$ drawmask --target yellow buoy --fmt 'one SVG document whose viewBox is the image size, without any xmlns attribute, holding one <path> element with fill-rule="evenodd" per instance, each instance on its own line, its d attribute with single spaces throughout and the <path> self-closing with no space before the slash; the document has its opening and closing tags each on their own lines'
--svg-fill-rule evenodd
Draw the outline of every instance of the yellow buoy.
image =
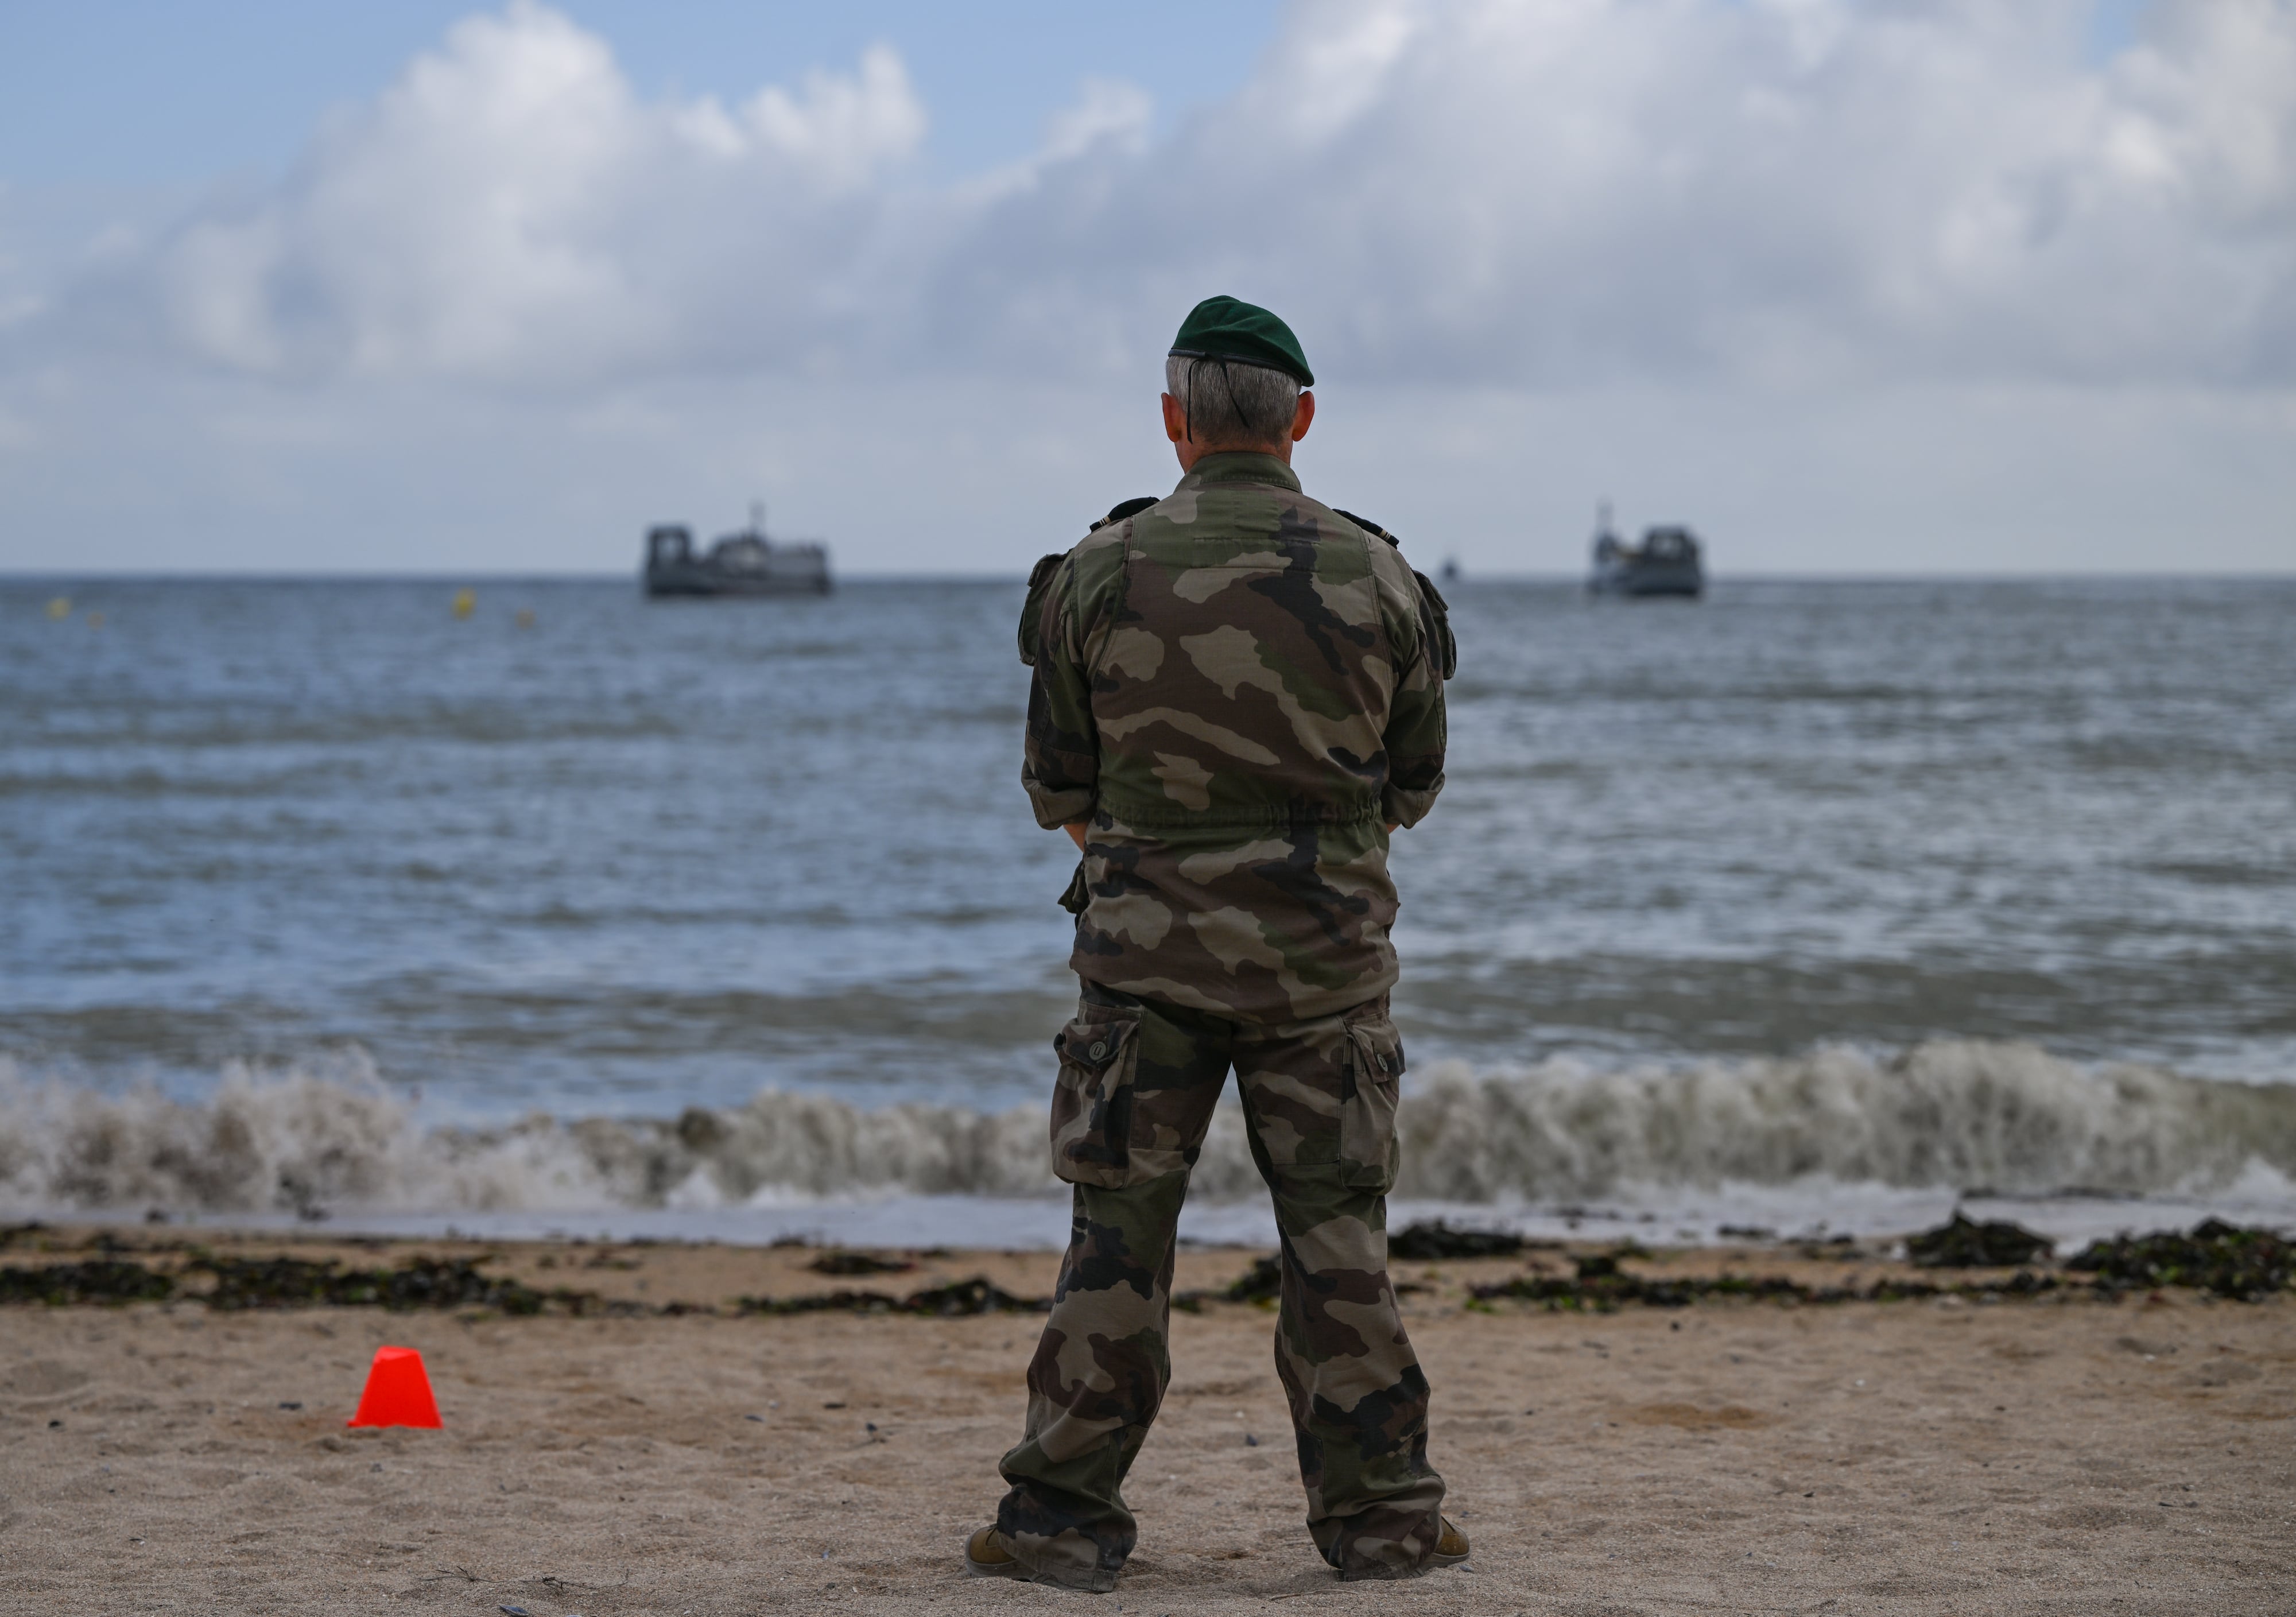
<svg viewBox="0 0 2296 1617">
<path fill-rule="evenodd" d="M 464 620 L 471 617 L 475 608 L 475 591 L 466 587 L 457 591 L 453 598 L 452 606 L 453 615 L 458 620 Z"/>
<path fill-rule="evenodd" d="M 516 625 L 521 628 L 531 628 L 535 622 L 535 613 L 529 609 L 520 609 L 515 615 Z"/>
<path fill-rule="evenodd" d="M 52 620 L 62 620 L 70 616 L 71 609 L 70 597 L 60 595 L 51 599 L 46 604 L 46 615 Z"/>
<path fill-rule="evenodd" d="M 104 620 L 103 613 L 100 611 L 91 611 L 86 615 L 86 621 L 89 627 L 98 628 L 102 627 Z"/>
</svg>

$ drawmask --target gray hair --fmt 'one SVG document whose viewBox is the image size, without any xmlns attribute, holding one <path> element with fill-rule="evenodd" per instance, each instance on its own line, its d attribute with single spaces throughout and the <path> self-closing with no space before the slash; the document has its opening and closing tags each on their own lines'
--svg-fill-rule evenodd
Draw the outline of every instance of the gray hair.
<svg viewBox="0 0 2296 1617">
<path fill-rule="evenodd" d="M 1297 379 L 1283 372 L 1236 360 L 1173 356 L 1167 358 L 1167 390 L 1177 401 L 1190 425 L 1191 437 L 1206 444 L 1274 445 L 1288 440 L 1302 387 Z"/>
</svg>

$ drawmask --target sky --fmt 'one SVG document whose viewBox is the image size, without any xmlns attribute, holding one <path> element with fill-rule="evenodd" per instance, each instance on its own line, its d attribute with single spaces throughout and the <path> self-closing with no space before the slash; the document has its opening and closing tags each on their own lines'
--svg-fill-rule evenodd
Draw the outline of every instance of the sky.
<svg viewBox="0 0 2296 1617">
<path fill-rule="evenodd" d="M 1612 501 L 1622 527 L 1686 521 L 1707 538 L 1718 574 L 2296 571 L 2296 0 L 1331 0 L 1219 5 L 567 4 L 0 4 L 0 571 L 629 572 L 652 521 L 721 530 L 763 498 L 776 532 L 826 539 L 843 571 L 1015 575 L 1119 499 L 1168 489 L 1177 472 L 1156 418 L 1163 350 L 1190 305 L 1216 291 L 1268 304 L 1292 323 L 1318 374 L 1318 420 L 1295 462 L 1310 493 L 1392 528 L 1423 567 L 1454 556 L 1472 573 L 1567 573 L 1581 569 L 1596 502 Z"/>
</svg>

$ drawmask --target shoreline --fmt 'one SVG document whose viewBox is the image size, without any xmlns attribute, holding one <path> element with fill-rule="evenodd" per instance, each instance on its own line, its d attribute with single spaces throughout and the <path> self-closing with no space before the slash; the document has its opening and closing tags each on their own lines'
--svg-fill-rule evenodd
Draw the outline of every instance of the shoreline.
<svg viewBox="0 0 2296 1617">
<path fill-rule="evenodd" d="M 2210 1218 L 2296 1232 L 2296 1186 L 2255 1176 L 2218 1191 L 2142 1195 L 2097 1191 L 2034 1194 L 1813 1181 L 1775 1186 L 1734 1183 L 1664 1192 L 1639 1186 L 1602 1202 L 1547 1203 L 1390 1196 L 1390 1227 L 1431 1219 L 1510 1231 L 1532 1239 L 1590 1244 L 1630 1240 L 1652 1246 L 1719 1249 L 1849 1237 L 1863 1243 L 1894 1240 L 1943 1222 L 1958 1210 L 1978 1219 L 2010 1219 L 2055 1239 L 2062 1255 L 2095 1238 L 2188 1228 Z M 521 1244 L 581 1240 L 766 1246 L 787 1240 L 877 1248 L 938 1243 L 970 1247 L 1057 1252 L 1066 1242 L 1070 1212 L 1067 1196 L 897 1193 L 702 1206 L 406 1211 L 336 1206 L 302 1212 L 22 1205 L 0 1214 L 0 1229 L 26 1222 L 132 1234 L 155 1230 L 198 1239 L 260 1234 L 270 1237 Z M 1273 1246 L 1276 1233 L 1265 1193 L 1231 1201 L 1193 1197 L 1181 1212 L 1183 1248 Z"/>
<path fill-rule="evenodd" d="M 765 1245 L 676 1240 L 413 1238 L 327 1230 L 211 1230 L 30 1223 L 0 1226 L 0 1306 L 200 1305 L 223 1312 L 316 1307 L 462 1309 L 511 1316 L 779 1315 L 821 1311 L 964 1315 L 1044 1312 L 1059 1253 L 1041 1249 L 860 1244 L 785 1239 Z M 1553 1240 L 1426 1221 L 1390 1227 L 1390 1273 L 1406 1312 L 1530 1307 L 1607 1315 L 1621 1308 L 1766 1304 L 1787 1308 L 1872 1303 L 2113 1305 L 2183 1290 L 2202 1303 L 2296 1301 L 2296 1244 L 2271 1230 L 2206 1223 L 2188 1236 L 2117 1237 L 2069 1254 L 2015 1224 L 1970 1222 L 1957 1215 L 1949 1225 L 1901 1240 L 1767 1240 L 1729 1246 L 1646 1246 L 1632 1238 Z M 1276 1271 L 1267 1246 L 1183 1243 L 1176 1255 L 1170 1295 L 1179 1310 L 1272 1301 Z"/>
</svg>

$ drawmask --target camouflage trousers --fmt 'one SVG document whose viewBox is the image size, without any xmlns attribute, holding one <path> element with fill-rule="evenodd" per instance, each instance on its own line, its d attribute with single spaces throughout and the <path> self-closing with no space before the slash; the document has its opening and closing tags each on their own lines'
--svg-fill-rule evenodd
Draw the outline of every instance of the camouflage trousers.
<svg viewBox="0 0 2296 1617">
<path fill-rule="evenodd" d="M 1386 1272 L 1385 1195 L 1396 1174 L 1395 1111 L 1404 1056 L 1383 997 L 1331 1017 L 1274 1027 L 1244 1023 L 1086 984 L 1078 1014 L 1056 1039 L 1062 1066 L 1052 1113 L 1055 1172 L 1073 1185 L 1073 1224 L 1049 1319 L 1029 1369 L 1025 1437 L 1000 1463 L 1009 1487 L 996 1522 L 1021 1564 L 1044 1580 L 1105 1590 L 1133 1548 L 1137 1528 L 1120 1490 L 1169 1382 L 1168 1320 L 1177 1214 L 1230 1065 L 1235 1069 L 1254 1160 L 1272 1190 L 1281 1241 L 1281 1294 L 1275 1359 L 1290 1406 L 1312 1539 L 1344 1579 L 1408 1576 L 1419 1571 L 1439 1539 L 1444 1484 L 1426 1458 L 1429 1388 L 1407 1339 Z"/>
</svg>

